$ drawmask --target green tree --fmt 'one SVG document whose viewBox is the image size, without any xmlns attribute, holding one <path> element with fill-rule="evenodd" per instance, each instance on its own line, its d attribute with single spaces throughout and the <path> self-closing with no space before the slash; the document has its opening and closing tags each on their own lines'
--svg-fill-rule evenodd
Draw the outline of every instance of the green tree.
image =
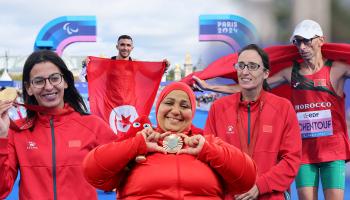
<svg viewBox="0 0 350 200">
<path fill-rule="evenodd" d="M 175 72 L 174 74 L 174 69 L 170 69 L 168 72 L 168 74 L 166 78 L 167 81 L 173 81 L 174 80 L 174 76 Z"/>
</svg>

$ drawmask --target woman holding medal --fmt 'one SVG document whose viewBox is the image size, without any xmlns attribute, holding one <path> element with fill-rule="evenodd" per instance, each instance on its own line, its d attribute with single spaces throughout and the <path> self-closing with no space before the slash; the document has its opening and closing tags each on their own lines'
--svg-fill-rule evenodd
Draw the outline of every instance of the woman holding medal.
<svg viewBox="0 0 350 200">
<path fill-rule="evenodd" d="M 256 174 L 256 167 L 251 158 L 238 149 L 212 136 L 202 136 L 202 130 L 192 126 L 192 121 L 195 111 L 195 97 L 190 87 L 183 83 L 175 82 L 165 87 L 157 99 L 156 112 L 158 127 L 154 130 L 147 128 L 139 132 L 135 137 L 119 142 L 114 142 L 97 147 L 86 156 L 83 165 L 83 171 L 88 182 L 100 189 L 106 190 L 117 189 L 118 199 L 128 200 L 135 199 L 224 199 L 225 194 L 237 194 L 247 190 L 254 185 Z M 135 164 L 134 159 L 139 155 L 146 155 L 146 161 Z"/>
<path fill-rule="evenodd" d="M 97 194 L 95 189 L 84 180 L 81 168 L 81 164 L 85 155 L 96 146 L 114 139 L 115 135 L 106 123 L 96 116 L 87 114 L 87 109 L 82 98 L 75 87 L 73 75 L 59 56 L 55 53 L 47 50 L 33 52 L 25 62 L 22 79 L 23 83 L 23 94 L 25 105 L 27 109 L 27 118 L 12 123 L 9 131 L 10 121 L 7 113 L 9 108 L 13 105 L 13 101 L 0 100 L 0 199 L 5 199 L 10 192 L 20 170 L 19 199 L 70 199 L 74 200 L 81 199 L 97 199 Z"/>
</svg>

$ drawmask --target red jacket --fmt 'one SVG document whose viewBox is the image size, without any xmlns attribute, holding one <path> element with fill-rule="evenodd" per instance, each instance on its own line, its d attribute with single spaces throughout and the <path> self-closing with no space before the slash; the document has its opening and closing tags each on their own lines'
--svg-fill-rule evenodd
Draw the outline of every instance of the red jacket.
<svg viewBox="0 0 350 200">
<path fill-rule="evenodd" d="M 256 163 L 258 168 L 258 177 L 256 183 L 260 193 L 259 199 L 283 199 L 283 191 L 287 191 L 297 173 L 301 160 L 301 138 L 298 123 L 295 112 L 290 102 L 286 99 L 279 97 L 267 92 L 262 91 L 261 95 L 257 101 L 249 103 L 250 108 L 250 112 L 248 113 L 248 102 L 240 102 L 241 93 L 239 93 L 224 97 L 214 102 L 210 109 L 205 128 L 205 134 L 212 134 L 237 147 L 248 153 Z M 248 127 L 251 132 L 248 137 Z M 250 122 L 248 126 L 248 115 Z"/>
<path fill-rule="evenodd" d="M 106 123 L 99 118 L 93 115 L 81 115 L 68 106 L 66 113 L 58 116 L 39 115 L 34 123 L 34 131 L 26 130 L 18 132 L 10 130 L 7 139 L 0 139 L 0 199 L 4 199 L 9 194 L 17 176 L 19 170 L 20 174 L 19 199 L 54 199 L 55 193 L 58 199 L 66 200 L 83 199 L 97 199 L 97 195 L 95 189 L 87 183 L 82 174 L 81 165 L 83 159 L 88 152 L 98 145 L 112 140 L 116 136 Z"/>
<path fill-rule="evenodd" d="M 107 190 L 117 188 L 118 199 L 126 200 L 147 199 L 172 199 L 177 200 L 181 199 L 200 200 L 206 199 L 211 200 L 223 199 L 224 195 L 224 186 L 228 192 L 235 193 L 246 191 L 254 184 L 256 175 L 256 170 L 254 162 L 245 154 L 236 148 L 212 136 L 208 136 L 202 150 L 197 158 L 187 154 L 167 154 L 155 153 L 147 154 L 147 162 L 135 164 L 130 167 L 130 161 L 133 161 L 137 155 L 146 154 L 147 150 L 145 141 L 142 135 L 138 135 L 121 142 L 114 142 L 100 146 L 89 153 L 85 159 L 83 165 L 85 176 L 89 183 L 100 189 Z M 129 170 L 124 169 L 129 166 Z"/>
</svg>

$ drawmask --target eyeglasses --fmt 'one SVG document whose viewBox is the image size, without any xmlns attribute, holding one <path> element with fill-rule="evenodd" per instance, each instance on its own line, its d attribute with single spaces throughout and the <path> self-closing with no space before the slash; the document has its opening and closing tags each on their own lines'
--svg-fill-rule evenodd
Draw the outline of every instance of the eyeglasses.
<svg viewBox="0 0 350 200">
<path fill-rule="evenodd" d="M 236 70 L 241 70 L 243 71 L 246 66 L 249 71 L 254 71 L 259 70 L 257 69 L 261 66 L 258 64 L 253 62 L 249 62 L 246 64 L 243 62 L 239 62 L 234 65 L 234 66 Z"/>
<path fill-rule="evenodd" d="M 296 39 L 298 38 L 293 39 L 292 41 L 294 45 L 299 46 L 302 44 L 300 43 L 304 43 L 304 45 L 309 46 L 311 46 L 313 39 L 319 38 L 317 37 L 319 36 L 308 39 L 304 38 L 300 39 L 302 38 Z"/>
<path fill-rule="evenodd" d="M 52 86 L 55 86 L 61 83 L 63 78 L 63 74 L 57 73 L 53 73 L 46 78 L 42 77 L 37 77 L 33 79 L 32 80 L 31 82 L 34 87 L 39 89 L 44 88 L 46 84 L 46 80 L 48 80 Z"/>
</svg>

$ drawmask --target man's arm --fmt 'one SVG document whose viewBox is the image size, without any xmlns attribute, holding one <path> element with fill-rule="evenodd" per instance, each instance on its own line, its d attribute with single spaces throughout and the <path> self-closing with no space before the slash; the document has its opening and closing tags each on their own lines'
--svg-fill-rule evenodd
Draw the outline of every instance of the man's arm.
<svg viewBox="0 0 350 200">
<path fill-rule="evenodd" d="M 164 73 L 166 73 L 169 68 L 171 64 L 170 63 L 167 59 L 163 59 L 163 63 L 164 61 L 166 65 Z"/>
<path fill-rule="evenodd" d="M 345 75 L 346 79 L 349 79 L 350 77 L 350 65 L 349 64 L 345 64 L 344 68 L 345 66 L 345 72 L 344 77 Z"/>
<path fill-rule="evenodd" d="M 207 90 L 208 90 L 221 93 L 231 94 L 235 93 L 240 92 L 240 87 L 238 84 L 224 85 L 210 85 L 203 80 L 195 76 L 191 77 L 196 81 L 196 87 L 197 85 L 200 89 Z"/>
<path fill-rule="evenodd" d="M 350 78 L 350 65 L 346 63 L 337 61 L 335 61 L 334 63 L 333 61 L 332 67 L 330 73 L 330 79 L 332 86 L 337 94 L 339 96 L 343 96 L 344 90 L 345 81 Z"/>
<path fill-rule="evenodd" d="M 267 79 L 267 82 L 270 88 L 272 89 L 277 87 L 285 83 L 290 83 L 291 81 L 291 77 L 292 67 L 288 67 L 280 71 Z"/>
<path fill-rule="evenodd" d="M 196 85 L 200 87 L 200 88 L 204 90 L 208 90 L 217 92 L 231 94 L 235 93 L 240 92 L 240 88 L 239 84 L 225 85 L 210 85 L 203 80 L 193 75 L 193 79 L 196 81 Z M 291 77 L 292 67 L 288 67 L 275 74 L 267 79 L 267 82 L 270 88 L 272 89 L 281 85 L 285 83 L 290 83 L 291 81 Z"/>
</svg>

